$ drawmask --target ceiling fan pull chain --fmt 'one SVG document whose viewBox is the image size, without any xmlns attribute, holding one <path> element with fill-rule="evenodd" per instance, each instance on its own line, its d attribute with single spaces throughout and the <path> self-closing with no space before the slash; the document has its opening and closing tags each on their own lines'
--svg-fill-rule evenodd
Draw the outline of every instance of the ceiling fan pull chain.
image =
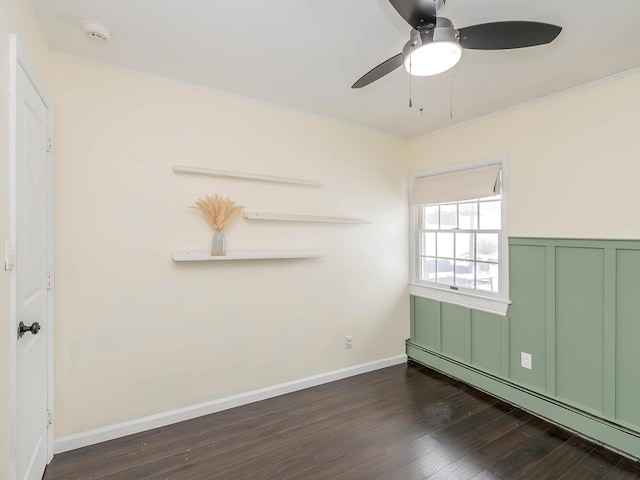
<svg viewBox="0 0 640 480">
<path fill-rule="evenodd" d="M 450 80 L 450 118 L 453 119 L 453 77 L 451 77 Z"/>
<path fill-rule="evenodd" d="M 413 105 L 412 104 L 411 86 L 410 84 L 409 104 L 409 108 L 412 108 Z M 411 85 L 411 81 L 410 79 L 410 83 Z"/>
<path fill-rule="evenodd" d="M 409 104 L 409 108 L 412 108 L 412 76 L 411 69 L 412 71 L 412 66 L 411 55 L 409 58 Z"/>
</svg>

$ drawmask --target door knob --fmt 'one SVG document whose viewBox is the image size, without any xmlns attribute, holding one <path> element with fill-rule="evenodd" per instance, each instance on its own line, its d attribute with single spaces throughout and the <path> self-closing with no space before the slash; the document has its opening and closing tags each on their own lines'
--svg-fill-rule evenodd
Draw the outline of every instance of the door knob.
<svg viewBox="0 0 640 480">
<path fill-rule="evenodd" d="M 25 325 L 23 321 L 21 321 L 18 326 L 18 338 L 21 338 L 25 333 L 29 332 L 35 335 L 39 332 L 41 328 L 38 322 L 34 322 L 33 324 L 29 326 Z"/>
</svg>

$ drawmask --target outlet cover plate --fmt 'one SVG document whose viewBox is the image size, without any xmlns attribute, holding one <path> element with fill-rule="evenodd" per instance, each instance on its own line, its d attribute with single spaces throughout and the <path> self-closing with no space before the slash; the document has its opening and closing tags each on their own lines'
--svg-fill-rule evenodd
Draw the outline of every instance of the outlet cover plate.
<svg viewBox="0 0 640 480">
<path fill-rule="evenodd" d="M 522 352 L 521 353 L 521 367 L 531 370 L 532 368 L 532 355 L 528 353 Z"/>
</svg>

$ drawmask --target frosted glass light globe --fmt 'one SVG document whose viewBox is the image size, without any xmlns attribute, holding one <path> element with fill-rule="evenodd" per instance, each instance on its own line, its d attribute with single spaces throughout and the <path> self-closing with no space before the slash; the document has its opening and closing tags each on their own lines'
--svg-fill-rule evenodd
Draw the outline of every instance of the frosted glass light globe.
<svg viewBox="0 0 640 480">
<path fill-rule="evenodd" d="M 406 70 L 413 75 L 420 76 L 429 76 L 438 74 L 448 70 L 457 64 L 461 58 L 462 54 L 462 49 L 460 45 L 456 43 L 447 41 L 435 41 L 412 49 L 409 54 L 405 56 L 404 63 Z"/>
</svg>

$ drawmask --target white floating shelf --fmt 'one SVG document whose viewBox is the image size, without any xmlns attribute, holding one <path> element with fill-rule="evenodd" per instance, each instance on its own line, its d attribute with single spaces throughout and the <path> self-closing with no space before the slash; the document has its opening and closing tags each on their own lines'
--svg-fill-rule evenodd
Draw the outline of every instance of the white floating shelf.
<svg viewBox="0 0 640 480">
<path fill-rule="evenodd" d="M 316 249 L 300 249 L 296 250 L 229 250 L 225 256 L 212 256 L 210 251 L 200 250 L 172 251 L 172 259 L 177 262 L 192 261 L 219 261 L 242 260 L 290 259 L 309 258 L 322 257 L 323 255 Z"/>
<path fill-rule="evenodd" d="M 248 212 L 245 211 L 243 214 L 245 219 L 258 220 L 276 220 L 283 221 L 306 222 L 342 223 L 349 224 L 367 224 L 371 222 L 358 218 L 321 216 L 313 215 L 278 214 L 276 213 Z"/>
<path fill-rule="evenodd" d="M 323 186 L 320 182 L 309 180 L 274 176 L 257 174 L 208 169 L 197 167 L 174 165 L 172 170 L 177 173 L 182 173 L 213 176 L 237 178 L 243 179 L 279 183 L 303 185 L 308 186 Z"/>
</svg>

